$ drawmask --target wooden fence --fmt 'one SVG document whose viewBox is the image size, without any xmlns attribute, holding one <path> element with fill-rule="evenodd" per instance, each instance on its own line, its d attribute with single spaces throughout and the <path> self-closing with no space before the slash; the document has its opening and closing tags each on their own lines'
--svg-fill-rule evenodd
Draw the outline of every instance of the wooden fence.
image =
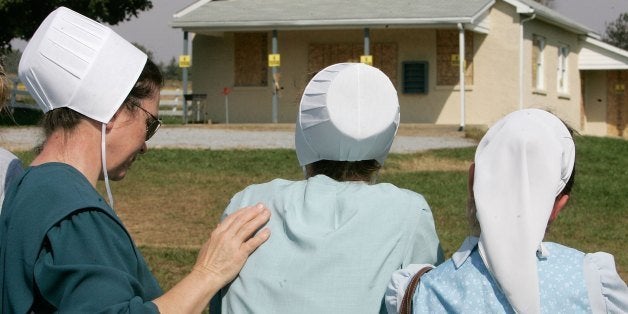
<svg viewBox="0 0 628 314">
<path fill-rule="evenodd" d="M 184 97 L 181 89 L 163 89 L 160 94 L 159 113 L 160 116 L 183 117 L 183 107 Z M 30 95 L 23 84 L 14 80 L 9 99 L 7 105 L 11 108 L 19 108 L 36 110 L 40 110 L 34 99 Z M 194 103 L 188 102 L 188 117 L 193 117 L 195 113 L 194 107 Z"/>
</svg>

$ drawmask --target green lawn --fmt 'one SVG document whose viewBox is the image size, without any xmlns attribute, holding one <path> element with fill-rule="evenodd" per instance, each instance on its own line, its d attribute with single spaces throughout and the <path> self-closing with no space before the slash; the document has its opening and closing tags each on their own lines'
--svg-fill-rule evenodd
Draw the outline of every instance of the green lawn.
<svg viewBox="0 0 628 314">
<path fill-rule="evenodd" d="M 136 162 L 126 179 L 112 184 L 117 212 L 132 234 L 163 287 L 167 289 L 186 273 L 194 262 L 198 249 L 217 222 L 231 196 L 249 184 L 263 182 L 276 178 L 299 179 L 302 175 L 293 150 L 235 150 L 223 151 L 158 149 L 150 151 Z M 577 141 L 577 178 L 570 203 L 550 230 L 546 240 L 562 243 L 587 252 L 605 251 L 614 255 L 624 281 L 628 279 L 628 253 L 626 249 L 628 217 L 628 141 L 618 139 L 579 137 Z M 467 168 L 473 158 L 474 148 L 431 151 L 414 154 L 391 154 L 380 176 L 380 182 L 387 182 L 422 193 L 431 205 L 436 221 L 437 229 L 447 256 L 455 251 L 468 232 L 465 215 Z M 33 157 L 30 153 L 20 153 L 21 157 L 27 162 Z"/>
</svg>

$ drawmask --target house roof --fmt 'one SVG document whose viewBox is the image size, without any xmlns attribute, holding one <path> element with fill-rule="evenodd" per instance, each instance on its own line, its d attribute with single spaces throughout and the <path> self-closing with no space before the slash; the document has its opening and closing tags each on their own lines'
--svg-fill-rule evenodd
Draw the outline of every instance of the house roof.
<svg viewBox="0 0 628 314">
<path fill-rule="evenodd" d="M 494 4 L 496 0 L 407 0 L 385 1 L 361 0 L 321 0 L 313 1 L 279 0 L 201 0 L 174 14 L 171 27 L 189 30 L 222 31 L 246 29 L 332 28 L 357 27 L 419 26 L 424 25 L 464 23 L 468 24 L 481 23 L 482 16 Z"/>
<path fill-rule="evenodd" d="M 532 15 L 546 22 L 571 31 L 577 34 L 588 35 L 595 37 L 600 37 L 593 30 L 551 9 L 532 0 L 502 0 L 516 7 L 518 13 Z"/>
<path fill-rule="evenodd" d="M 594 38 L 588 37 L 587 36 L 578 55 L 578 70 L 608 70 L 614 69 L 628 70 L 628 51 L 626 51 L 608 44 Z"/>
<path fill-rule="evenodd" d="M 171 22 L 172 27 L 196 32 L 213 31 L 264 30 L 276 29 L 370 27 L 390 27 L 401 26 L 410 27 L 454 25 L 461 22 L 469 29 L 483 29 L 484 16 L 497 0 L 404 0 L 386 1 L 364 0 L 319 0 L 315 1 L 283 0 L 200 0 L 175 14 Z M 501 0 L 516 7 L 518 13 L 530 15 L 578 34 L 589 34 L 600 39 L 591 29 L 531 0 Z"/>
</svg>

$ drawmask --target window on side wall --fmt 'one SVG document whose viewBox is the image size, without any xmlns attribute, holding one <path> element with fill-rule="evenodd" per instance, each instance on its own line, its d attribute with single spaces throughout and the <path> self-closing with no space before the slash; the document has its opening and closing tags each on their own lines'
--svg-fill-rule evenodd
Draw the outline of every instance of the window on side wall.
<svg viewBox="0 0 628 314">
<path fill-rule="evenodd" d="M 563 95 L 568 94 L 569 90 L 568 82 L 569 78 L 568 73 L 568 65 L 569 47 L 564 45 L 560 45 L 558 49 L 558 53 L 557 76 L 557 89 L 558 93 Z"/>
<path fill-rule="evenodd" d="M 545 91 L 545 59 L 544 55 L 545 45 L 545 38 L 541 36 L 534 35 L 533 38 L 532 68 L 532 75 L 533 87 L 538 91 Z"/>
<path fill-rule="evenodd" d="M 268 77 L 267 56 L 268 52 L 267 41 L 267 33 L 257 33 L 234 33 L 234 86 L 249 87 L 261 86 L 264 87 L 268 85 Z"/>
</svg>

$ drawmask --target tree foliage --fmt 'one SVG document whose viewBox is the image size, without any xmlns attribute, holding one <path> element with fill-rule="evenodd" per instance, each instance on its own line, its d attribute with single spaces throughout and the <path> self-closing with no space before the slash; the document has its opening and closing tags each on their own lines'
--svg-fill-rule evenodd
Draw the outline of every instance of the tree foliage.
<svg viewBox="0 0 628 314">
<path fill-rule="evenodd" d="M 162 69 L 162 73 L 165 79 L 168 80 L 177 80 L 181 79 L 182 75 L 182 70 L 178 65 L 177 61 L 173 56 L 173 59 L 172 57 L 167 65 L 166 64 L 160 63 L 160 68 Z"/>
<path fill-rule="evenodd" d="M 606 28 L 604 37 L 604 41 L 610 44 L 625 50 L 628 50 L 628 12 L 623 12 L 625 13 L 620 14 L 618 18 L 614 21 L 606 24 Z"/>
<path fill-rule="evenodd" d="M 151 0 L 50 0 L 43 1 L 39 0 L 0 0 L 0 50 L 5 50 L 10 48 L 10 41 L 13 39 L 21 39 L 28 40 L 48 14 L 58 7 L 64 6 L 100 22 L 104 22 L 111 25 L 114 25 L 120 22 L 129 20 L 133 17 L 137 17 L 139 12 L 151 9 L 153 7 Z"/>
</svg>

